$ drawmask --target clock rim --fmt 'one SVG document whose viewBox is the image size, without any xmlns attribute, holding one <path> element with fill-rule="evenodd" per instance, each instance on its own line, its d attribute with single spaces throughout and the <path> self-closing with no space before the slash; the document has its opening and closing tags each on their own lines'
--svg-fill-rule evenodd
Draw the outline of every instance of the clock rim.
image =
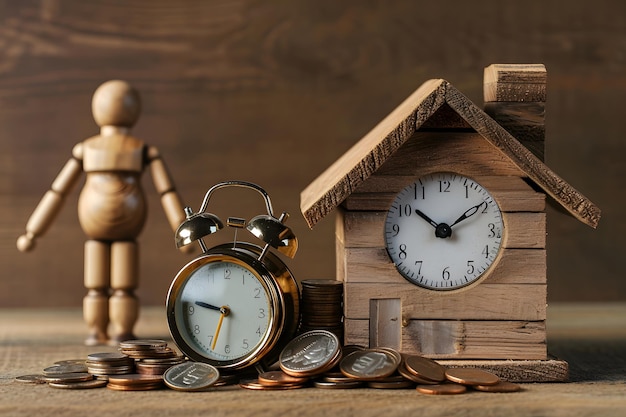
<svg viewBox="0 0 626 417">
<path fill-rule="evenodd" d="M 166 301 L 167 320 L 170 334 L 178 348 L 189 358 L 193 360 L 211 364 L 219 369 L 239 370 L 254 365 L 265 358 L 276 346 L 281 335 L 284 331 L 286 318 L 286 300 L 273 275 L 264 264 L 254 257 L 251 249 L 262 250 L 255 245 L 238 243 L 239 248 L 231 245 L 220 245 L 210 249 L 202 255 L 190 261 L 176 275 L 169 288 Z M 224 261 L 231 262 L 247 269 L 259 280 L 269 297 L 271 311 L 268 329 L 255 348 L 246 354 L 230 360 L 221 360 L 205 356 L 189 345 L 178 328 L 178 324 L 176 320 L 176 308 L 178 295 L 194 271 L 209 263 Z"/>
</svg>

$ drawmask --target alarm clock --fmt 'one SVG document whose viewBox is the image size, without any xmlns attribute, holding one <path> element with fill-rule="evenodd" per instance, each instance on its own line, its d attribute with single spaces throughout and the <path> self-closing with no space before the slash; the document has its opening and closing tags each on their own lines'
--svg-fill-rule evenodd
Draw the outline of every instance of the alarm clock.
<svg viewBox="0 0 626 417">
<path fill-rule="evenodd" d="M 497 202 L 485 187 L 466 176 L 450 172 L 440 172 L 421 177 L 405 187 L 396 195 L 387 212 L 384 229 L 385 244 L 389 256 L 399 273 L 410 282 L 430 290 L 454 290 L 470 285 L 483 277 L 494 263 L 501 249 L 504 226 L 501 211 Z"/>
<path fill-rule="evenodd" d="M 298 247 L 297 239 L 289 227 L 284 224 L 288 216 L 284 211 L 279 218 L 274 216 L 270 198 L 266 191 L 258 185 L 243 181 L 227 181 L 216 184 L 208 190 L 199 210 L 195 213 L 189 208 L 185 209 L 186 219 L 176 231 L 175 242 L 178 249 L 197 240 L 203 253 L 183 267 L 176 275 L 169 289 L 166 302 L 167 319 L 171 336 L 183 354 L 192 360 L 207 363 L 226 371 L 238 371 L 251 367 L 263 369 L 276 361 L 282 349 L 294 337 L 299 321 L 299 288 L 294 276 L 279 256 L 269 249 L 273 248 L 290 258 L 294 257 Z M 226 187 L 241 187 L 256 191 L 264 198 L 267 212 L 249 220 L 233 217 L 228 218 L 226 225 L 235 229 L 234 242 L 208 248 L 203 238 L 222 229 L 224 225 L 218 217 L 206 211 L 210 199 L 215 191 Z M 244 228 L 263 242 L 264 246 L 238 240 L 236 230 Z"/>
</svg>

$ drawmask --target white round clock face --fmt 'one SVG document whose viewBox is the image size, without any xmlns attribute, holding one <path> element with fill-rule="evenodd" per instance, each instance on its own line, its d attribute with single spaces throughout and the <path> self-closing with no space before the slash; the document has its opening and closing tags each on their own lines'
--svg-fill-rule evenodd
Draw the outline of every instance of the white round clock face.
<svg viewBox="0 0 626 417">
<path fill-rule="evenodd" d="M 271 327 L 273 311 L 270 297 L 260 278 L 249 269 L 239 264 L 227 261 L 218 261 L 204 264 L 191 273 L 179 290 L 175 302 L 176 327 L 186 344 L 203 357 L 219 362 L 234 361 L 251 354 L 262 346 Z"/>
<path fill-rule="evenodd" d="M 422 287 L 435 290 L 452 290 L 471 284 L 481 277 L 494 262 L 501 247 L 504 228 L 501 212 L 495 200 L 485 188 L 469 178 L 453 173 L 436 173 L 420 178 L 400 191 L 394 200 L 387 214 L 384 231 L 387 252 L 399 272 L 409 281 Z"/>
</svg>

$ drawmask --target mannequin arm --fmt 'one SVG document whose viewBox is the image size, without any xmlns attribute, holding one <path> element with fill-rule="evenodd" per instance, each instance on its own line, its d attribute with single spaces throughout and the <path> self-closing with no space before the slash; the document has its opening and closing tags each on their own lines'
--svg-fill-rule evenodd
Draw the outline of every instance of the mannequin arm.
<svg viewBox="0 0 626 417">
<path fill-rule="evenodd" d="M 31 215 L 26 226 L 26 233 L 18 238 L 17 243 L 17 249 L 23 252 L 32 250 L 34 248 L 36 239 L 45 233 L 56 217 L 62 207 L 66 196 L 70 192 L 80 176 L 82 172 L 82 162 L 76 155 L 80 155 L 80 151 L 75 148 L 74 157 L 67 162 L 55 179 L 50 188 L 45 194 Z"/>
<path fill-rule="evenodd" d="M 149 147 L 147 153 L 147 157 L 150 170 L 154 185 L 161 198 L 161 203 L 165 212 L 168 221 L 173 231 L 176 231 L 179 226 L 186 218 L 181 199 L 175 188 L 165 164 L 160 155 L 158 150 L 154 147 Z"/>
</svg>

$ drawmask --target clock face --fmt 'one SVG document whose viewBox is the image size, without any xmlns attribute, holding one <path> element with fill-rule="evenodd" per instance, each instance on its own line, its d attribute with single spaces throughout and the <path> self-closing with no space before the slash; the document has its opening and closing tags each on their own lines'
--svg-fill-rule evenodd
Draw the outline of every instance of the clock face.
<svg viewBox="0 0 626 417">
<path fill-rule="evenodd" d="M 388 253 L 401 275 L 414 284 L 433 290 L 453 290 L 473 283 L 485 273 L 494 262 L 501 248 L 504 227 L 501 212 L 495 200 L 486 189 L 472 179 L 453 173 L 436 173 L 418 179 L 397 194 L 387 214 L 384 231 L 384 236 Z"/>
<path fill-rule="evenodd" d="M 189 355 L 208 359 L 217 365 L 225 365 L 235 363 L 253 355 L 261 349 L 270 336 L 273 320 L 274 309 L 269 291 L 260 276 L 251 267 L 234 260 L 218 260 L 211 262 L 199 262 L 199 267 L 195 268 L 170 296 L 173 300 L 173 309 L 175 320 L 173 337 L 180 339 L 179 347 L 192 349 L 195 355 Z"/>
</svg>

